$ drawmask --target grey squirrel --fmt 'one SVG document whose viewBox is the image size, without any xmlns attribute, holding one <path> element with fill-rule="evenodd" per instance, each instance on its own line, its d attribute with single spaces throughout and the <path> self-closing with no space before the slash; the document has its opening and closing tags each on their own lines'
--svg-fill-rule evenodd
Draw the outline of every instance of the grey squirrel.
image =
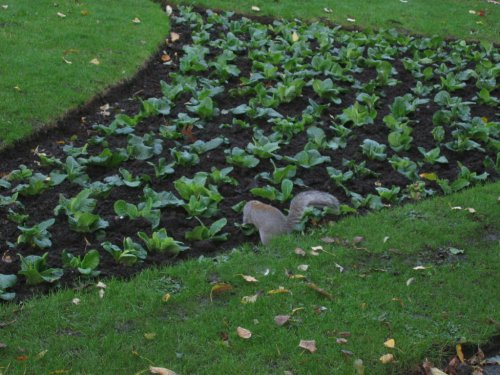
<svg viewBox="0 0 500 375">
<path fill-rule="evenodd" d="M 278 209 L 270 205 L 254 200 L 247 202 L 243 209 L 243 224 L 253 224 L 259 231 L 261 242 L 265 245 L 269 242 L 272 237 L 291 232 L 300 221 L 305 210 L 309 206 L 327 207 L 339 208 L 339 201 L 333 195 L 323 192 L 311 190 L 300 193 L 293 198 L 291 202 L 288 216 L 286 216 Z"/>
</svg>

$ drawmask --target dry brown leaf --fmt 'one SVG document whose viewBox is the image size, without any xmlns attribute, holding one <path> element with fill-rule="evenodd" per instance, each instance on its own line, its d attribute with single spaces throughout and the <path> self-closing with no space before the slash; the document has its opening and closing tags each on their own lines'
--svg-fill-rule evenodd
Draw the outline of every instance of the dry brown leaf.
<svg viewBox="0 0 500 375">
<path fill-rule="evenodd" d="M 337 241 L 334 238 L 330 237 L 325 237 L 321 238 L 321 241 L 328 244 L 334 243 Z"/>
<path fill-rule="evenodd" d="M 78 298 L 73 298 L 72 300 L 72 304 L 77 305 L 79 305 L 81 302 L 82 301 Z"/>
<path fill-rule="evenodd" d="M 306 286 L 311 289 L 314 290 L 323 296 L 331 300 L 333 299 L 333 296 L 328 292 L 313 283 L 307 283 Z"/>
<path fill-rule="evenodd" d="M 86 16 L 90 14 L 91 13 L 87 10 L 83 10 L 80 12 L 82 16 Z"/>
<path fill-rule="evenodd" d="M 295 254 L 299 255 L 300 256 L 305 256 L 306 254 L 306 253 L 303 249 L 298 247 L 299 248 L 297 248 L 294 250 Z"/>
<path fill-rule="evenodd" d="M 10 255 L 9 250 L 6 250 L 2 255 L 2 259 L 1 257 L 2 262 L 9 264 L 13 262 L 12 256 Z"/>
<path fill-rule="evenodd" d="M 360 243 L 364 241 L 364 237 L 360 236 L 355 236 L 352 241 L 355 245 L 356 244 Z"/>
<path fill-rule="evenodd" d="M 175 42 L 180 39 L 180 35 L 179 34 L 175 32 L 171 32 L 170 34 L 170 38 L 171 42 Z"/>
<path fill-rule="evenodd" d="M 254 283 L 259 281 L 254 277 L 249 275 L 239 274 L 239 276 L 241 276 L 245 281 Z"/>
<path fill-rule="evenodd" d="M 301 274 L 292 274 L 288 276 L 290 279 L 306 279 L 306 276 Z"/>
<path fill-rule="evenodd" d="M 170 55 L 166 54 L 162 54 L 161 59 L 163 62 L 167 62 L 171 61 L 171 59 Z"/>
<path fill-rule="evenodd" d="M 349 358 L 353 356 L 354 354 L 353 352 L 348 350 L 342 349 L 341 352 L 344 357 Z"/>
<path fill-rule="evenodd" d="M 384 346 L 388 348 L 395 348 L 395 340 L 391 338 L 384 342 Z"/>
<path fill-rule="evenodd" d="M 3 343 L 0 342 L 0 349 L 3 349 L 7 347 L 7 345 Z"/>
<path fill-rule="evenodd" d="M 167 303 L 171 298 L 171 294 L 169 293 L 167 293 L 163 295 L 161 299 L 163 301 L 161 302 Z"/>
<path fill-rule="evenodd" d="M 343 332 L 339 332 L 339 336 L 344 337 L 350 337 L 351 335 L 351 333 L 347 331 Z"/>
<path fill-rule="evenodd" d="M 307 350 L 312 353 L 313 353 L 317 351 L 316 344 L 315 340 L 300 340 L 299 345 L 299 347 Z"/>
<path fill-rule="evenodd" d="M 150 365 L 149 370 L 151 374 L 168 375 L 176 375 L 178 374 L 173 371 L 165 368 L 163 368 L 151 366 Z"/>
<path fill-rule="evenodd" d="M 282 326 L 288 322 L 291 316 L 289 315 L 276 315 L 274 319 L 275 323 L 279 326 Z"/>
<path fill-rule="evenodd" d="M 252 334 L 249 330 L 242 327 L 237 327 L 237 335 L 242 338 L 244 339 L 248 339 L 251 338 Z"/>
<path fill-rule="evenodd" d="M 446 373 L 437 368 L 434 367 L 430 369 L 431 373 L 431 375 L 447 375 Z"/>
<path fill-rule="evenodd" d="M 297 267 L 300 271 L 307 271 L 309 267 L 309 265 L 303 264 L 302 264 Z"/>
<path fill-rule="evenodd" d="M 213 299 L 213 294 L 220 294 L 229 291 L 233 289 L 233 286 L 227 283 L 217 283 L 211 288 L 210 297 L 211 302 Z"/>
<path fill-rule="evenodd" d="M 100 65 L 100 61 L 96 58 L 93 59 L 89 62 L 94 65 Z"/>
<path fill-rule="evenodd" d="M 336 341 L 337 344 L 347 344 L 348 340 L 344 338 L 337 338 Z"/>
<path fill-rule="evenodd" d="M 390 353 L 389 353 L 380 357 L 380 361 L 384 364 L 386 364 L 390 363 L 394 361 L 394 355 Z"/>
</svg>

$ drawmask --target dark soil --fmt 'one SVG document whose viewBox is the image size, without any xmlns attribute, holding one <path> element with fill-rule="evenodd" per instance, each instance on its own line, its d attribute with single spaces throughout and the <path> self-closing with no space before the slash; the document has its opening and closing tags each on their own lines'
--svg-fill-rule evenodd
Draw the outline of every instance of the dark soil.
<svg viewBox="0 0 500 375">
<path fill-rule="evenodd" d="M 132 80 L 110 90 L 83 107 L 70 112 L 53 128 L 0 154 L 0 177 L 23 164 L 48 175 L 50 168 L 39 167 L 33 149 L 64 159 L 66 155 L 62 149 L 65 144 L 84 145 L 96 131 L 92 129 L 92 124 L 109 124 L 117 113 L 137 114 L 139 106 L 138 98 L 161 97 L 160 80 L 169 81 L 169 73 L 177 71 L 183 45 L 190 43 L 190 28 L 172 22 L 172 30 L 180 35 L 180 40 L 162 46 L 146 65 Z M 213 221 L 224 216 L 229 222 L 224 230 L 230 234 L 228 241 L 220 244 L 206 241 L 189 244 L 191 248 L 174 259 L 165 254 L 149 253 L 145 262 L 129 266 L 118 264 L 99 246 L 103 240 L 94 233 L 86 234 L 69 231 L 65 215 L 59 215 L 54 226 L 50 230 L 53 244 L 49 251 L 48 265 L 61 268 L 61 252 L 65 249 L 77 256 L 95 247 L 101 254 L 100 272 L 102 277 L 129 277 L 142 269 L 156 265 L 169 264 L 182 258 L 208 255 L 237 246 L 246 241 L 258 242 L 258 236 L 246 237 L 233 224 L 241 222 L 241 215 L 234 212 L 230 207 L 241 201 L 255 199 L 250 193 L 251 188 L 265 185 L 264 181 L 253 178 L 260 172 L 272 172 L 273 168 L 269 160 L 263 160 L 255 169 L 236 168 L 230 175 L 239 181 L 239 186 L 223 185 L 218 188 L 224 199 L 219 206 L 221 210 Z M 323 150 L 322 154 L 332 157 L 330 166 L 342 168 L 342 159 L 365 160 L 358 146 L 367 138 L 386 144 L 388 130 L 382 121 L 395 97 L 406 94 L 418 82 L 404 68 L 400 60 L 395 60 L 393 65 L 397 71 L 398 86 L 383 89 L 384 93 L 377 105 L 378 115 L 374 125 L 354 128 L 346 148 L 340 151 Z M 140 242 L 136 234 L 140 231 L 152 232 L 148 222 L 141 220 L 120 219 L 114 213 L 113 204 L 118 198 L 136 204 L 142 195 L 142 186 L 138 189 L 114 187 L 108 198 L 99 200 L 96 212 L 110 224 L 106 231 L 106 240 L 121 246 L 123 238 L 129 236 Z M 17 274 L 21 263 L 16 253 L 24 255 L 42 254 L 46 251 L 22 245 L 7 251 L 6 242 L 15 243 L 18 235 L 17 225 L 6 219 L 8 208 L 0 208 L 0 249 L 3 256 L 0 262 L 0 274 Z M 67 181 L 37 196 L 21 199 L 30 217 L 27 225 L 33 225 L 54 216 L 53 211 L 62 193 L 68 198 L 74 196 L 81 188 Z M 388 163 L 367 160 L 367 167 L 376 172 L 378 177 L 368 176 L 346 184 L 349 189 L 363 195 L 376 194 L 375 187 L 397 185 L 403 188 L 410 184 L 409 180 L 391 168 Z M 210 140 L 222 134 L 230 140 L 230 147 L 245 147 L 252 139 L 252 130 L 233 127 L 220 129 L 219 125 L 231 123 L 233 115 L 227 114 L 216 117 L 207 123 L 204 129 L 193 128 L 194 139 Z M 422 159 L 416 147 L 421 146 L 428 150 L 434 146 L 432 116 L 438 108 L 432 101 L 412 115 L 412 120 L 419 121 L 412 134 L 414 140 L 411 150 L 399 154 L 415 160 Z M 194 168 L 177 167 L 174 174 L 163 180 L 153 180 L 151 186 L 157 191 L 174 191 L 173 182 L 182 176 L 191 177 L 196 171 L 209 171 L 214 166 L 221 168 L 227 166 L 223 146 L 200 156 L 200 163 Z M 473 152 L 453 153 L 442 146 L 442 153 L 450 160 L 448 165 L 424 165 L 423 172 L 437 172 L 440 178 L 456 179 L 459 161 L 473 171 L 484 172 L 484 155 Z M 305 182 L 306 188 L 295 187 L 294 194 L 299 190 L 316 189 L 333 193 L 342 203 L 351 204 L 343 190 L 332 184 L 324 165 L 319 168 L 308 169 L 298 168 L 297 176 Z M 164 227 L 177 240 L 184 241 L 184 233 L 199 224 L 196 220 L 187 219 L 183 208 L 167 208 L 162 211 L 160 228 Z M 277 110 L 285 116 L 299 115 L 308 104 L 308 96 L 320 104 L 328 102 L 318 97 L 310 87 L 305 87 L 303 95 L 289 104 L 281 105 Z M 172 115 L 151 117 L 142 121 L 135 130 L 136 135 L 159 131 L 158 127 L 186 110 L 179 105 L 173 108 Z M 228 109 L 247 102 L 248 98 L 227 96 L 228 89 L 238 87 L 239 79 L 231 78 L 226 84 L 226 92 L 214 98 L 220 109 Z M 22 300 L 36 293 L 44 292 L 57 286 L 49 285 L 27 286 L 21 276 L 17 285 L 11 289 L 17 293 L 17 299 Z M 323 114 L 322 120 L 328 125 L 330 119 L 355 101 L 356 92 L 351 89 L 341 96 L 343 104 L 330 106 Z M 281 148 L 280 154 L 291 156 L 302 150 L 308 139 L 303 132 Z M 130 159 L 122 165 L 134 175 L 154 174 L 153 168 L 145 162 Z M 478 104 L 472 106 L 472 115 L 486 117 L 492 121 L 496 118 L 495 108 Z M 57 285 L 61 286 L 74 285 L 81 280 L 76 270 L 65 270 L 65 274 Z M 93 180 L 102 180 L 118 171 L 95 167 L 86 171 Z M 245 53 L 241 53 L 236 60 L 242 76 L 249 77 L 251 66 Z M 477 89 L 472 85 L 453 93 L 468 101 L 476 94 Z M 162 155 L 147 161 L 155 162 L 162 156 L 171 161 L 170 150 L 175 142 L 164 139 Z M 376 71 L 367 69 L 355 76 L 360 82 L 367 82 L 374 78 Z M 109 138 L 110 148 L 126 145 L 126 137 Z M 111 115 L 104 115 L 99 107 L 109 103 Z M 100 146 L 89 146 L 89 154 L 97 154 L 101 150 Z M 161 58 L 166 53 L 171 56 L 172 62 L 166 65 Z M 427 187 L 440 191 L 435 183 L 426 181 Z M 263 120 L 259 125 L 267 132 L 269 124 Z M 492 170 L 488 170 L 493 179 L 500 177 Z M 178 102 L 183 103 L 191 98 L 183 96 Z M 332 131 L 325 126 L 327 136 L 332 137 Z M 187 136 L 182 142 L 188 143 L 194 140 Z M 446 136 L 450 141 L 451 133 L 448 129 Z M 388 157 L 394 152 L 388 148 Z M 277 162 L 280 167 L 285 162 Z M 489 152 L 491 158 L 497 157 Z M 288 204 L 278 207 L 287 208 Z"/>
</svg>

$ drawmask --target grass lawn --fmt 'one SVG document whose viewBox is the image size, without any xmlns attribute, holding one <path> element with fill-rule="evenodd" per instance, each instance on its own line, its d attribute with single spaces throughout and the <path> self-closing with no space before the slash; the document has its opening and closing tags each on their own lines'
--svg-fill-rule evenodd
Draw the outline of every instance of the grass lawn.
<svg viewBox="0 0 500 375">
<path fill-rule="evenodd" d="M 0 123 L 0 149 L 4 146 L 29 135 L 41 127 L 51 123 L 70 109 L 86 102 L 93 96 L 120 80 L 130 77 L 157 47 L 166 33 L 169 25 L 167 17 L 157 4 L 149 1 L 137 0 L 90 1 L 80 2 L 65 0 L 55 2 L 22 0 L 6 1 L 0 9 Z M 98 65 L 91 63 L 94 59 L 98 61 Z M 136 17 L 141 23 L 134 23 Z"/>
<path fill-rule="evenodd" d="M 500 19 L 498 6 L 483 0 L 443 0 L 438 2 L 430 0 L 417 1 L 413 0 L 374 0 L 370 1 L 360 0 L 339 1 L 319 0 L 298 3 L 292 0 L 278 0 L 273 1 L 257 0 L 249 2 L 242 0 L 174 0 L 172 3 L 196 5 L 216 9 L 221 9 L 251 14 L 278 16 L 290 19 L 296 18 L 307 19 L 324 19 L 346 26 L 378 29 L 383 28 L 393 28 L 407 30 L 413 33 L 468 39 L 480 40 L 499 43 Z M 259 7 L 261 12 L 252 11 L 251 6 Z M 471 9 L 477 14 L 470 14 Z"/>
<path fill-rule="evenodd" d="M 8 375 L 55 373 L 88 374 L 145 373 L 150 365 L 169 368 L 180 374 L 282 374 L 285 370 L 297 374 L 352 374 L 354 359 L 361 358 L 368 374 L 406 373 L 427 358 L 438 364 L 447 357 L 443 350 L 459 342 L 482 343 L 499 329 L 487 321 L 500 320 L 498 295 L 500 256 L 500 226 L 498 220 L 500 183 L 473 188 L 460 193 L 361 217 L 353 216 L 309 236 L 291 236 L 278 239 L 265 249 L 247 246 L 216 258 L 192 260 L 169 268 L 146 271 L 128 283 L 109 279 L 102 299 L 94 285 L 78 291 L 69 290 L 31 300 L 20 306 L 12 304 L 0 306 L 0 322 L 9 324 L 2 328 L 2 342 L 8 346 L 0 351 L 1 372 Z M 299 340 L 316 340 L 317 352 L 311 353 L 298 347 Z M 215 283 L 226 283 L 232 286 L 231 290 L 210 295 Z M 251 339 L 241 339 L 236 332 L 238 326 L 252 331 Z M 283 327 L 273 322 L 276 315 L 290 315 L 290 319 Z M 378 359 L 391 352 L 397 361 L 384 365 Z M 321 244 L 324 250 L 314 257 L 310 249 Z M 384 341 L 395 339 L 395 349 L 384 348 Z M 305 250 L 306 256 L 297 255 L 293 250 L 298 246 Z M 259 282 L 246 282 L 242 275 L 254 276 Z M 476 213 L 451 208 L 457 206 L 476 209 Z M 320 239 L 326 236 L 336 239 L 336 243 L 325 243 Z M 243 303 L 246 296 L 255 296 L 255 303 Z M 356 245 L 351 239 L 360 235 L 365 239 Z M 314 291 L 309 283 L 313 283 L 324 291 Z M 79 304 L 72 303 L 73 298 L 79 298 Z M 171 298 L 165 302 L 167 292 Z"/>
</svg>

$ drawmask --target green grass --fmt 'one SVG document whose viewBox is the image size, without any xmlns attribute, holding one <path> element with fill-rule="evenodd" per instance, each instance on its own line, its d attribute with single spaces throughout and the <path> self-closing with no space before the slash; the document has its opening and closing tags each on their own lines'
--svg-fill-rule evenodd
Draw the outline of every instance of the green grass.
<svg viewBox="0 0 500 375">
<path fill-rule="evenodd" d="M 168 19 L 158 4 L 143 0 L 116 0 L 108 1 L 90 0 L 83 2 L 68 0 L 57 1 L 7 0 L 1 3 L 7 5 L 8 9 L 0 8 L 0 137 L 0 147 L 25 137 L 64 114 L 69 109 L 84 103 L 96 94 L 120 80 L 130 77 L 157 47 L 168 30 Z M 89 62 L 95 58 L 101 62 L 98 66 Z M 141 23 L 131 22 L 136 17 L 140 19 Z M 67 17 L 60 17 L 58 11 Z M 63 58 L 72 63 L 66 63 Z"/>
<path fill-rule="evenodd" d="M 75 374 L 145 373 L 149 365 L 165 367 L 182 374 L 282 374 L 286 370 L 299 374 L 353 374 L 353 359 L 362 358 L 369 374 L 403 373 L 421 363 L 425 357 L 437 362 L 446 357 L 444 350 L 459 341 L 481 343 L 499 330 L 488 319 L 500 320 L 498 295 L 500 256 L 500 224 L 498 220 L 500 182 L 475 188 L 459 193 L 360 217 L 352 216 L 308 236 L 299 235 L 279 238 L 266 248 L 254 248 L 247 246 L 216 258 L 192 260 L 172 267 L 144 272 L 130 282 L 108 281 L 104 298 L 100 299 L 94 286 L 78 291 L 67 290 L 31 300 L 20 306 L 12 304 L 0 306 L 0 321 L 13 323 L 3 328 L 1 341 L 9 346 L 0 352 L 2 374 L 47 373 L 63 369 Z M 353 245 L 325 244 L 320 239 L 326 235 L 349 240 L 357 235 L 365 238 L 357 250 Z M 305 280 L 286 277 L 286 271 L 302 275 L 333 295 L 332 301 L 307 287 Z M 235 289 L 209 298 L 213 281 L 230 283 Z M 316 339 L 318 351 L 312 355 L 297 347 L 301 339 Z M 279 314 L 293 314 L 293 323 L 279 328 L 272 319 Z M 382 366 L 378 358 L 389 351 L 395 355 L 397 362 Z M 238 325 L 251 330 L 254 336 L 245 341 L 236 335 Z M 255 304 L 242 304 L 240 298 L 262 292 Z M 336 344 L 339 332 L 350 331 L 347 345 Z M 322 245 L 326 251 L 314 256 L 309 254 L 310 246 Z M 390 338 L 396 339 L 396 350 L 385 348 L 383 342 Z M 254 275 L 259 283 L 246 283 L 239 274 Z M 269 295 L 267 291 L 285 287 L 290 293 Z M 293 253 L 297 245 L 308 251 L 304 258 Z M 476 213 L 450 209 L 456 206 L 475 208 Z M 464 251 L 463 255 L 455 256 L 449 252 L 450 246 Z M 344 358 L 340 349 L 352 351 L 353 357 Z M 299 264 L 309 264 L 307 272 L 296 269 Z M 165 292 L 173 295 L 167 303 L 161 301 Z M 70 302 L 75 297 L 81 300 L 78 306 Z M 418 265 L 425 266 L 424 270 L 413 270 Z M 346 268 L 342 274 L 336 264 Z"/>
<path fill-rule="evenodd" d="M 443 0 L 438 2 L 431 0 L 402 2 L 398 0 L 389 1 L 385 0 L 374 0 L 370 1 L 360 0 L 338 1 L 320 0 L 297 3 L 293 0 L 276 0 L 272 1 L 262 0 L 249 1 L 239 0 L 174 0 L 173 3 L 197 5 L 214 9 L 221 9 L 253 14 L 278 16 L 290 19 L 294 18 L 309 19 L 324 19 L 346 26 L 378 29 L 383 28 L 394 28 L 407 30 L 413 33 L 468 39 L 481 40 L 498 43 L 500 39 L 500 18 L 498 6 L 488 3 L 484 0 Z M 468 10 L 484 10 L 485 16 L 471 15 Z M 259 7 L 261 11 L 257 13 L 250 9 L 254 5 Z M 331 13 L 324 12 L 324 8 L 331 9 Z M 348 22 L 348 18 L 354 19 L 356 22 Z"/>
</svg>

